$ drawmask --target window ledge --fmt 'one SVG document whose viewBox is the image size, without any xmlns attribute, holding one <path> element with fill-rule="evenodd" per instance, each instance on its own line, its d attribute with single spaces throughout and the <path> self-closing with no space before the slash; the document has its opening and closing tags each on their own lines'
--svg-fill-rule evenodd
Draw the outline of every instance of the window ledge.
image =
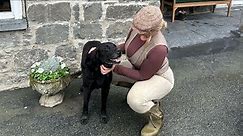
<svg viewBox="0 0 243 136">
<path fill-rule="evenodd" d="M 27 23 L 26 19 L 3 19 L 5 20 L 0 20 L 0 32 L 3 31 L 12 31 L 19 30 L 23 30 L 27 29 Z"/>
</svg>

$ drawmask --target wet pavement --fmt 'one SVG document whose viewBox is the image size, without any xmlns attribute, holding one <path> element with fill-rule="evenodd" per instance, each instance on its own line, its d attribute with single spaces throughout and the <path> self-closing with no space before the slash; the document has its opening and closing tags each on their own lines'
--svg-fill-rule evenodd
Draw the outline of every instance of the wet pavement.
<svg viewBox="0 0 243 136">
<path fill-rule="evenodd" d="M 203 43 L 206 43 L 214 41 L 216 39 L 221 39 L 226 37 L 230 37 L 234 34 L 230 33 L 239 29 L 241 14 L 240 9 L 243 9 L 243 7 L 236 7 L 232 8 L 231 16 L 227 17 L 226 14 L 226 8 L 216 8 L 215 13 L 209 13 L 211 12 L 197 14 L 199 13 L 191 14 L 187 15 L 187 16 L 184 21 L 179 20 L 175 20 L 174 24 L 170 22 L 171 18 L 171 16 L 170 15 L 165 17 L 165 20 L 168 21 L 168 27 L 164 32 L 165 37 L 168 43 L 168 46 L 172 48 L 175 47 L 185 47 Z"/>
<path fill-rule="evenodd" d="M 243 87 L 243 39 L 235 38 L 231 38 L 200 45 L 201 49 L 193 47 L 183 48 L 171 48 L 170 64 L 175 76 L 175 86 L 171 93 L 162 100 L 162 104 L 165 115 L 165 125 L 161 132 L 161 136 L 238 136 L 243 135 L 242 113 Z M 79 121 L 81 113 L 82 103 L 82 95 L 79 91 L 81 84 L 81 79 L 75 79 L 65 91 L 65 98 L 63 103 L 53 108 L 49 108 L 41 107 L 38 102 L 40 94 L 28 88 L 0 92 L 0 136 L 94 136 L 138 136 L 140 130 L 146 121 L 145 117 L 132 111 L 127 104 L 125 98 L 128 91 L 126 88 L 112 86 L 108 100 L 108 104 L 107 108 L 109 116 L 109 120 L 108 124 L 101 124 L 99 121 L 100 105 L 100 91 L 97 90 L 92 93 L 90 104 L 90 117 L 88 125 L 81 125 Z"/>
</svg>

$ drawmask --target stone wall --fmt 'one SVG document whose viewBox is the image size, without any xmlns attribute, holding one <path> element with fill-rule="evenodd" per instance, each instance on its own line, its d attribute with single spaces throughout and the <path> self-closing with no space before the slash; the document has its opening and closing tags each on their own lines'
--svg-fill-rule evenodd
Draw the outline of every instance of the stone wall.
<svg viewBox="0 0 243 136">
<path fill-rule="evenodd" d="M 28 87 L 28 75 L 30 67 L 35 61 L 39 61 L 54 55 L 61 56 L 71 69 L 72 72 L 80 70 L 80 64 L 82 47 L 88 40 L 92 40 L 94 39 L 103 41 L 111 41 L 117 43 L 124 40 L 131 22 L 131 18 L 142 6 L 150 4 L 159 5 L 159 1 L 139 0 L 27 0 L 25 7 L 26 7 L 26 11 L 25 15 L 28 21 L 29 29 L 22 31 L 0 32 L 0 91 L 6 90 L 10 90 L 18 88 Z"/>
<path fill-rule="evenodd" d="M 240 23 L 239 29 L 241 34 L 240 34 L 243 38 L 243 8 L 241 8 L 241 12 Z"/>
</svg>

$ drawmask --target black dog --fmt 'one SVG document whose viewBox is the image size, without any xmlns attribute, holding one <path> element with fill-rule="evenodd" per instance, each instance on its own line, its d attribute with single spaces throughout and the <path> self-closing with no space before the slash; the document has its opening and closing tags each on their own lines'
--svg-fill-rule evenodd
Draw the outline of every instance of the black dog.
<svg viewBox="0 0 243 136">
<path fill-rule="evenodd" d="M 83 85 L 81 89 L 83 92 L 83 111 L 81 119 L 81 123 L 83 124 L 87 124 L 88 122 L 88 105 L 91 93 L 94 89 L 98 89 L 101 88 L 102 105 L 101 108 L 101 122 L 106 124 L 108 120 L 106 110 L 106 104 L 112 78 L 112 72 L 109 73 L 105 75 L 101 74 L 100 70 L 100 66 L 103 65 L 108 68 L 112 68 L 113 64 L 117 64 L 121 62 L 117 60 L 121 55 L 121 51 L 117 49 L 116 45 L 110 42 L 102 43 L 98 41 L 89 41 L 84 45 L 81 64 L 83 79 Z"/>
</svg>

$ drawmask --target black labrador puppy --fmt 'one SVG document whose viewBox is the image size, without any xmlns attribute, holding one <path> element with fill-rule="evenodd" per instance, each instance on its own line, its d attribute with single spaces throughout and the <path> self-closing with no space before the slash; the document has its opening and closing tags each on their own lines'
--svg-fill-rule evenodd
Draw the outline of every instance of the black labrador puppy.
<svg viewBox="0 0 243 136">
<path fill-rule="evenodd" d="M 101 98 L 102 102 L 101 109 L 101 122 L 103 123 L 107 123 L 108 119 L 106 111 L 106 104 L 112 78 L 112 72 L 109 73 L 105 75 L 101 74 L 100 70 L 100 66 L 103 65 L 108 68 L 112 68 L 113 64 L 117 64 L 121 62 L 117 59 L 121 57 L 121 51 L 117 49 L 116 45 L 110 42 L 100 43 L 102 42 L 96 41 L 90 41 L 85 44 L 83 49 L 81 66 L 82 70 L 83 80 L 83 84 L 81 90 L 82 92 L 83 90 L 83 112 L 81 118 L 81 123 L 83 124 L 87 124 L 88 122 L 88 105 L 91 93 L 94 89 L 100 89 L 101 87 Z"/>
</svg>

